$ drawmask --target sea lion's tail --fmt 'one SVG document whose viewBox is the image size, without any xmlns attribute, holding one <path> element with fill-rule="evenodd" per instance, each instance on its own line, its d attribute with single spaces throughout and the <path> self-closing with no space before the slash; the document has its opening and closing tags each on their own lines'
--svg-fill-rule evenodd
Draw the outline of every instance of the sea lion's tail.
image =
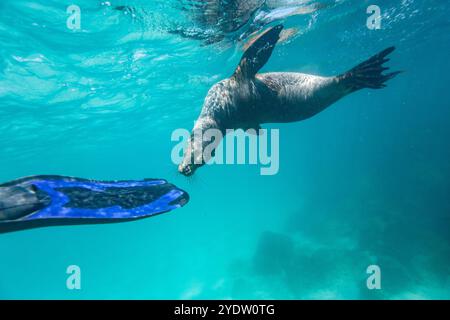
<svg viewBox="0 0 450 320">
<path fill-rule="evenodd" d="M 382 73 L 390 68 L 382 66 L 391 59 L 385 58 L 396 49 L 392 46 L 380 52 L 369 59 L 361 63 L 339 77 L 340 81 L 349 88 L 352 92 L 363 88 L 380 89 L 386 87 L 385 82 L 393 78 L 398 74 L 402 71 L 391 72 L 386 74 Z"/>
</svg>

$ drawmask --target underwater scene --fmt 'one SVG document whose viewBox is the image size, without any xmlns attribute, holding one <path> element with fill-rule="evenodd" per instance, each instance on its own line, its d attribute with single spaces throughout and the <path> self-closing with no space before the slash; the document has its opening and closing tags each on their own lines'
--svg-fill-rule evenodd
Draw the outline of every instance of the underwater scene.
<svg viewBox="0 0 450 320">
<path fill-rule="evenodd" d="M 450 6 L 447 0 L 109 0 L 0 0 L 0 299 L 450 299 Z M 214 146 L 205 142 L 206 132 L 213 136 Z"/>
</svg>

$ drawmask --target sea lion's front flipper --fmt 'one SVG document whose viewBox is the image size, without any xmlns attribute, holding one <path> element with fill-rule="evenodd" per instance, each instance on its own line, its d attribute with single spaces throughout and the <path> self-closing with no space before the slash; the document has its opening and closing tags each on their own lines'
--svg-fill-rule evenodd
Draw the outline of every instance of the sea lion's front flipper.
<svg viewBox="0 0 450 320">
<path fill-rule="evenodd" d="M 261 131 L 260 130 L 262 129 L 260 125 L 261 124 L 253 124 L 248 126 L 243 129 L 247 134 L 256 135 L 260 135 Z"/>
<path fill-rule="evenodd" d="M 263 67 L 270 57 L 276 44 L 280 37 L 280 34 L 284 26 L 280 24 L 266 30 L 260 35 L 252 41 L 248 48 L 244 53 L 237 68 L 234 75 L 238 78 L 253 78 L 259 70 Z"/>
</svg>

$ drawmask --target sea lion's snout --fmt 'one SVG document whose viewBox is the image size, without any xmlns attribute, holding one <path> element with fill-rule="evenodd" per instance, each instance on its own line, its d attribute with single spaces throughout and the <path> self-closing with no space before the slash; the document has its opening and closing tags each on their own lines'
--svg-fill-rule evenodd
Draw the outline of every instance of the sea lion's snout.
<svg viewBox="0 0 450 320">
<path fill-rule="evenodd" d="M 211 138 L 218 144 L 221 138 L 220 134 L 221 132 L 215 120 L 208 116 L 206 117 L 199 117 L 195 125 L 184 151 L 183 159 L 182 160 L 178 167 L 178 172 L 186 176 L 192 176 L 197 169 L 205 165 L 214 155 L 214 149 L 211 150 Z M 207 130 L 214 130 L 215 135 L 207 136 L 212 132 Z M 204 152 L 207 148 L 208 146 L 211 152 Z M 207 97 L 205 104 L 207 104 L 208 99 Z"/>
<path fill-rule="evenodd" d="M 194 173 L 197 167 L 196 166 L 192 164 L 189 164 L 185 165 L 181 164 L 178 167 L 178 171 L 185 176 L 192 176 Z"/>
<path fill-rule="evenodd" d="M 191 140 L 190 142 L 185 153 L 182 162 L 179 164 L 178 168 L 178 172 L 185 176 L 192 176 L 199 165 L 196 164 L 196 160 L 194 156 L 195 152 L 194 153 L 195 145 Z M 197 161 L 199 161 L 198 158 Z"/>
</svg>

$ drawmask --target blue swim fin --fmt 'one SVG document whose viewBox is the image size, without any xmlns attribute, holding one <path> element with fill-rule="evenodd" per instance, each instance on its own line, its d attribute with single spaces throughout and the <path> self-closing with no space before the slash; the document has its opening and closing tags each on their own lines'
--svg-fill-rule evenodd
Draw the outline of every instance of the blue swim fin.
<svg viewBox="0 0 450 320">
<path fill-rule="evenodd" d="M 185 205 L 189 200 L 189 195 L 184 191 L 162 179 L 148 179 L 140 181 L 114 181 L 106 182 L 59 176 L 32 176 L 5 183 L 0 185 L 0 232 L 22 229 L 39 226 L 111 222 L 137 219 L 167 212 Z M 7 226 L 17 226 L 11 229 Z"/>
</svg>

